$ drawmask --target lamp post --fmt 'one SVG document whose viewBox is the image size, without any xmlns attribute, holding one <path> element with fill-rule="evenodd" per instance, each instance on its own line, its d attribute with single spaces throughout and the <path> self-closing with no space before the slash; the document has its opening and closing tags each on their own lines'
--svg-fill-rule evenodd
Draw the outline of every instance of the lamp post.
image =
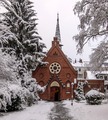
<svg viewBox="0 0 108 120">
<path fill-rule="evenodd" d="M 73 105 L 73 100 L 74 88 L 74 83 L 73 82 L 71 83 L 72 87 L 72 94 L 71 101 L 71 105 Z"/>
<path fill-rule="evenodd" d="M 74 93 L 74 87 L 76 86 L 73 86 L 77 84 L 77 80 L 78 79 L 74 78 L 74 82 L 71 83 L 72 87 L 72 92 L 71 101 L 71 105 L 73 105 Z"/>
</svg>

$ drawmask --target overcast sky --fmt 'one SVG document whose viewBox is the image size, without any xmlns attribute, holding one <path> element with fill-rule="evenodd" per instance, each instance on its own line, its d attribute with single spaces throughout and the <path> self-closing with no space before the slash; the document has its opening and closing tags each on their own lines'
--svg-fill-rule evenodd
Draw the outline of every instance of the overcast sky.
<svg viewBox="0 0 108 120">
<path fill-rule="evenodd" d="M 76 45 L 75 41 L 71 38 L 78 33 L 78 31 L 77 27 L 79 22 L 78 17 L 74 15 L 73 9 L 76 2 L 80 0 L 30 0 L 34 2 L 34 9 L 36 10 L 37 14 L 38 22 L 38 26 L 37 26 L 39 34 L 42 38 L 47 47 L 48 51 L 51 46 L 51 43 L 55 34 L 57 19 L 57 13 L 59 13 L 59 20 L 61 36 L 61 39 L 63 46 L 64 44 L 63 49 L 64 53 L 73 60 L 76 58 L 81 58 L 86 61 L 86 60 L 88 61 L 89 60 L 89 56 L 91 52 L 91 47 L 93 48 L 95 47 L 95 43 L 91 44 L 91 42 L 87 44 L 84 48 L 84 51 L 82 55 L 77 55 L 76 46 Z"/>
</svg>

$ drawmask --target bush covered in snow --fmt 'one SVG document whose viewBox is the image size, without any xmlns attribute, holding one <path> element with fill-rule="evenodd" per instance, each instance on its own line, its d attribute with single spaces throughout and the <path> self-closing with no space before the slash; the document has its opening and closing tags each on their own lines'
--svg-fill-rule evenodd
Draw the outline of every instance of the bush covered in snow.
<svg viewBox="0 0 108 120">
<path fill-rule="evenodd" d="M 104 94 L 96 90 L 91 90 L 87 93 L 86 93 L 85 97 L 88 104 L 101 104 L 103 99 L 104 99 Z"/>
<path fill-rule="evenodd" d="M 7 86 L 9 87 L 5 87 L 1 89 L 0 90 L 0 110 L 3 111 L 10 111 L 22 109 L 22 106 L 21 105 L 23 100 L 22 97 L 22 88 L 17 85 L 12 84 L 12 85 Z"/>
<path fill-rule="evenodd" d="M 33 104 L 34 100 L 34 94 L 30 92 L 27 88 L 19 86 L 20 85 L 13 84 L 9 84 L 8 87 L 3 87 L 5 88 L 0 89 L 0 111 L 9 111 L 20 110 L 24 108 L 22 107 L 26 105 L 31 106 L 29 105 Z"/>
<path fill-rule="evenodd" d="M 25 79 L 21 81 L 21 83 L 22 87 L 23 87 L 29 90 L 30 94 L 31 94 L 27 99 L 28 104 L 29 106 L 34 103 L 40 99 L 38 95 L 38 91 L 40 93 L 41 91 L 41 93 L 45 91 L 46 86 L 44 87 L 42 87 L 38 84 L 37 83 L 35 78 L 31 78 L 31 77 L 26 75 L 24 78 Z"/>
</svg>

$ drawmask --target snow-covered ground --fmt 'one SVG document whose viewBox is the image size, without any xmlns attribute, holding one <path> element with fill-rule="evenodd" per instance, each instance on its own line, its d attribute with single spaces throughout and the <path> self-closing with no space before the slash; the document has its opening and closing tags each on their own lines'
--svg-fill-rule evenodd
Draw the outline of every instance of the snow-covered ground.
<svg viewBox="0 0 108 120">
<path fill-rule="evenodd" d="M 28 107 L 22 111 L 14 112 L 6 113 L 6 115 L 1 117 L 0 115 L 0 120 L 48 120 L 49 115 L 51 108 L 55 105 L 51 102 L 39 101 L 38 104 L 34 105 L 30 107 Z"/>
<path fill-rule="evenodd" d="M 69 113 L 72 117 L 73 115 L 74 120 L 108 120 L 108 102 L 107 104 L 105 100 L 101 105 L 87 105 L 85 101 L 78 103 L 74 101 L 73 104 L 74 105 L 71 105 L 71 101 L 67 100 L 62 102 L 64 103 L 62 104 L 65 104 L 65 107 L 69 108 Z M 34 105 L 35 106 L 28 107 L 22 111 L 6 113 L 5 116 L 0 116 L 0 120 L 49 120 L 48 117 L 49 119 L 49 114 L 54 105 L 54 103 L 53 102 L 39 101 L 38 104 Z"/>
<path fill-rule="evenodd" d="M 108 120 L 108 104 L 106 100 L 104 101 L 103 101 L 101 105 L 89 105 L 85 102 L 87 101 L 80 102 L 78 103 L 74 101 L 73 103 L 73 107 L 70 103 L 72 102 L 68 101 L 64 101 L 65 106 L 68 108 L 69 108 L 70 115 L 74 117 L 75 120 Z"/>
</svg>

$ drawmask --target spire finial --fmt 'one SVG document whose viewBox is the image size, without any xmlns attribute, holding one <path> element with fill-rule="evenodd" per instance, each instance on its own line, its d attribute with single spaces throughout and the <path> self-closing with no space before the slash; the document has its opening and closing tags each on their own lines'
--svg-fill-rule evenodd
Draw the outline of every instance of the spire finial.
<svg viewBox="0 0 108 120">
<path fill-rule="evenodd" d="M 59 13 L 57 13 L 57 23 L 56 28 L 55 37 L 57 37 L 60 43 L 61 41 L 60 31 L 59 22 Z"/>
</svg>

